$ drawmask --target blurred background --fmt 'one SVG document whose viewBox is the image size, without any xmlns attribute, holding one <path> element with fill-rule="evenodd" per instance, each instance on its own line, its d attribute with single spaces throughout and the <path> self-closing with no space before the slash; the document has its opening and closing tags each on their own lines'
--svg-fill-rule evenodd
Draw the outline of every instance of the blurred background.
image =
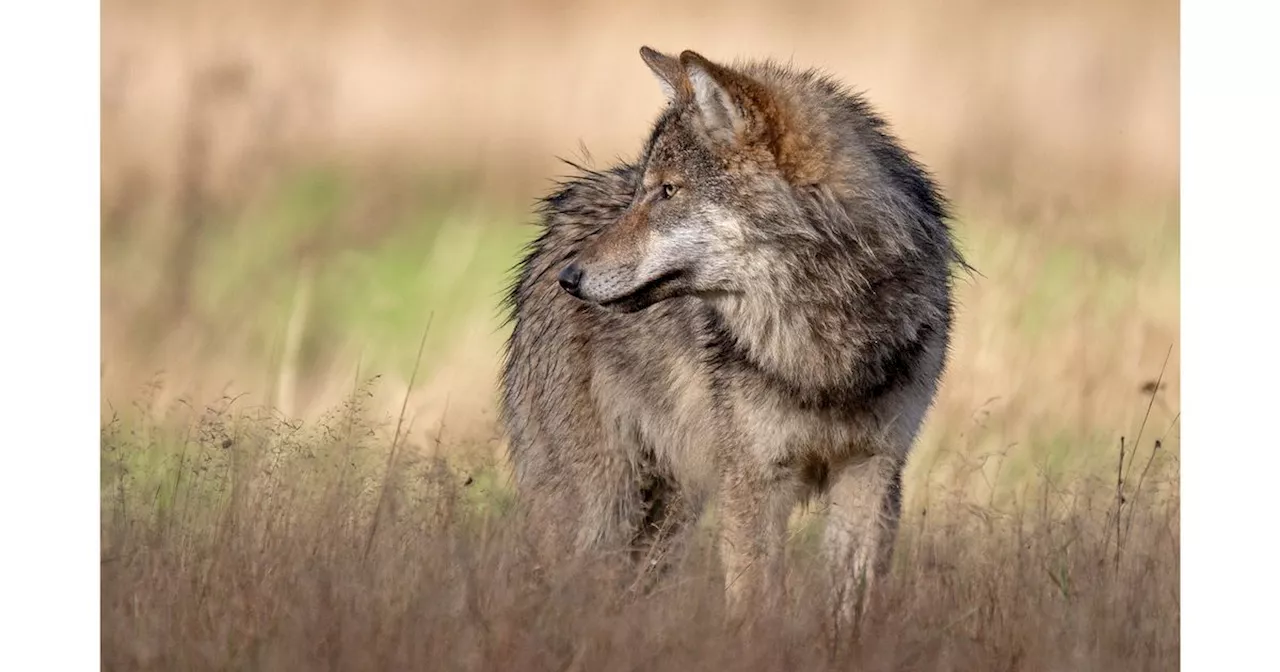
<svg viewBox="0 0 1280 672">
<path fill-rule="evenodd" d="M 911 469 L 916 476 L 961 489 L 999 479 L 1112 472 L 1120 436 L 1164 437 L 1165 453 L 1176 459 L 1179 379 L 1179 130 L 1178 4 L 1171 0 L 723 1 L 618 3 L 577 0 L 222 0 L 216 3 L 104 0 L 102 4 L 102 381 L 104 413 L 144 397 L 156 407 L 232 394 L 304 419 L 337 406 L 360 380 L 380 376 L 373 395 L 388 415 L 398 414 L 425 330 L 425 351 L 409 398 L 410 446 L 500 465 L 503 445 L 494 410 L 500 349 L 507 332 L 498 303 L 522 245 L 535 234 L 532 206 L 568 169 L 557 156 L 600 166 L 635 155 L 664 98 L 637 53 L 642 44 L 674 53 L 690 47 L 717 61 L 762 56 L 826 70 L 868 96 L 911 150 L 935 171 L 955 203 L 958 236 L 978 275 L 961 279 L 959 318 L 950 368 Z"/>
</svg>

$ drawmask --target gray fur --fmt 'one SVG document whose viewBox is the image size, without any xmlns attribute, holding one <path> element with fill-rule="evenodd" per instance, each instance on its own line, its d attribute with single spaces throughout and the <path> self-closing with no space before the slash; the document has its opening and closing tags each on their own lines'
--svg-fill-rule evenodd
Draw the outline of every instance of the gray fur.
<svg viewBox="0 0 1280 672">
<path fill-rule="evenodd" d="M 963 262 L 952 240 L 945 201 L 928 173 L 903 150 L 863 99 L 821 74 L 757 62 L 726 68 L 687 51 L 678 58 L 647 50 L 643 55 L 670 98 L 638 160 L 601 171 L 583 170 L 542 202 L 543 232 L 530 246 L 508 297 L 514 323 L 503 368 L 502 407 L 520 499 L 554 551 L 629 548 L 645 553 L 674 538 L 716 497 L 731 613 L 741 615 L 750 595 L 776 595 L 787 515 L 805 497 L 828 496 L 832 505 L 825 546 L 846 590 L 845 611 L 861 605 L 865 583 L 886 570 L 898 522 L 901 471 L 944 370 L 953 317 L 952 274 Z M 579 281 L 568 294 L 559 281 L 571 264 Z"/>
</svg>

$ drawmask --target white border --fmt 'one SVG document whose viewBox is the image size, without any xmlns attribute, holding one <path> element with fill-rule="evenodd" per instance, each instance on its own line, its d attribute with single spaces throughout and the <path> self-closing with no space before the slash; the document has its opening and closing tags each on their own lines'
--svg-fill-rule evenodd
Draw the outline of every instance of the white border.
<svg viewBox="0 0 1280 672">
<path fill-rule="evenodd" d="M 5 552 L 0 554 L 0 590 L 5 627 L 4 669 L 90 669 L 98 656 L 99 607 L 96 454 L 99 334 L 99 10 L 96 2 L 69 10 L 56 3 L 6 3 L 0 14 L 0 78 L 8 95 L 0 107 L 0 188 L 4 220 L 0 245 L 0 351 L 6 360 L 0 403 L 6 421 L 0 495 Z M 1188 0 L 1182 4 L 1182 130 L 1183 222 L 1182 269 L 1184 452 L 1183 664 L 1190 670 L 1239 669 L 1270 659 L 1277 602 L 1276 556 L 1265 549 L 1274 539 L 1278 462 L 1275 393 L 1280 377 L 1274 352 L 1280 337 L 1268 327 L 1280 303 L 1275 297 L 1279 222 L 1269 201 L 1280 189 L 1280 146 L 1275 23 L 1259 11 L 1246 16 L 1245 4 Z"/>
<path fill-rule="evenodd" d="M 0 354 L 5 362 L 0 390 L 4 458 L 0 462 L 0 510 L 4 551 L 0 555 L 0 618 L 4 631 L 0 669 L 100 669 L 99 607 L 98 432 L 100 294 L 99 289 L 99 144 L 100 20 L 98 3 L 0 3 L 0 81 L 5 95 L 0 103 L 0 218 Z"/>
<path fill-rule="evenodd" d="M 1278 376 L 1275 313 L 1280 306 L 1276 296 L 1280 222 L 1270 201 L 1280 190 L 1280 133 L 1280 92 L 1275 84 L 1278 59 L 1275 13 L 1264 3 L 1188 1 L 1182 3 L 1182 256 L 1182 365 L 1183 455 L 1182 664 L 1189 670 L 1259 669 L 1274 657 L 1277 591 L 1275 543 L 1277 478 L 1280 474 L 1280 430 L 1275 425 Z"/>
</svg>

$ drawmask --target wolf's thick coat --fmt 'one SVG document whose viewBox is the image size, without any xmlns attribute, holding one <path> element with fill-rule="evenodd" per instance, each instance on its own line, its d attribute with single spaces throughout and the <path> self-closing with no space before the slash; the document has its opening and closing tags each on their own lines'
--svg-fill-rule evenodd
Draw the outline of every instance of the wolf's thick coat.
<svg viewBox="0 0 1280 672">
<path fill-rule="evenodd" d="M 734 605 L 752 588 L 773 585 L 789 512 L 803 498 L 822 495 L 832 503 L 825 537 L 834 567 L 854 590 L 885 569 L 899 518 L 901 471 L 944 369 L 953 316 L 952 273 L 963 262 L 953 243 L 945 201 L 928 173 L 900 146 L 864 100 L 816 71 L 796 71 L 767 62 L 724 67 L 689 51 L 676 58 L 644 48 L 642 55 L 670 97 L 639 159 L 600 171 L 584 170 L 541 203 L 544 229 L 527 251 L 508 297 L 514 323 L 503 368 L 502 405 L 519 497 L 551 545 L 567 549 L 640 548 L 673 539 L 716 496 L 721 516 L 721 548 Z"/>
</svg>

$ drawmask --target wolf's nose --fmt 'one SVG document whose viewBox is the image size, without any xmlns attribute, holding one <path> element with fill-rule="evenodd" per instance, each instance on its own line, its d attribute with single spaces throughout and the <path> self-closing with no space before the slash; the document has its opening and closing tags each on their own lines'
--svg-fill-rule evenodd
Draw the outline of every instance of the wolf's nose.
<svg viewBox="0 0 1280 672">
<path fill-rule="evenodd" d="M 559 284 L 565 291 L 574 296 L 578 296 L 578 292 L 583 272 L 580 266 L 576 263 L 572 263 L 567 266 L 559 273 L 558 280 Z"/>
</svg>

